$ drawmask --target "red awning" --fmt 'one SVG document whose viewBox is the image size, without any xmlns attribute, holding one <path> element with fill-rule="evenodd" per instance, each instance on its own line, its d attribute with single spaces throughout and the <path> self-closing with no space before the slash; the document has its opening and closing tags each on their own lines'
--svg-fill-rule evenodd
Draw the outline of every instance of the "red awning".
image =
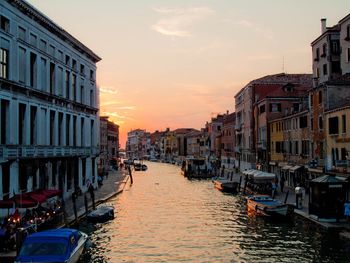
<svg viewBox="0 0 350 263">
<path fill-rule="evenodd" d="M 10 209 L 8 208 L 13 208 L 15 204 L 14 205 L 14 200 L 6 199 L 8 200 L 0 200 L 0 208 L 6 208 Z"/>
<path fill-rule="evenodd" d="M 43 194 L 48 198 L 49 198 L 61 195 L 62 191 L 57 189 L 43 189 L 41 190 L 36 190 L 39 192 Z"/>
<path fill-rule="evenodd" d="M 16 196 L 9 199 L 14 199 L 17 208 L 18 207 L 23 208 L 27 208 L 34 207 L 38 205 L 38 201 L 35 200 L 23 194 L 21 195 L 14 195 Z"/>
<path fill-rule="evenodd" d="M 34 191 L 33 192 L 29 192 L 22 194 L 22 196 L 28 199 L 28 198 L 33 200 L 39 203 L 42 203 L 46 201 L 47 199 L 47 198 L 44 194 L 38 193 Z"/>
</svg>

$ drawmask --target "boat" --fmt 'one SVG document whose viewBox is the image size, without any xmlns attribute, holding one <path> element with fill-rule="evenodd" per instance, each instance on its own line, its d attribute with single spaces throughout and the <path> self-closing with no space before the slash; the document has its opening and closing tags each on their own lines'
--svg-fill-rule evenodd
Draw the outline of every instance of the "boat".
<svg viewBox="0 0 350 263">
<path fill-rule="evenodd" d="M 87 214 L 87 220 L 94 223 L 101 223 L 114 219 L 114 207 L 112 206 L 99 206 L 94 210 Z"/>
<path fill-rule="evenodd" d="M 225 179 L 214 179 L 213 182 L 215 188 L 223 192 L 230 193 L 238 193 L 238 187 L 239 183 L 234 181 L 232 181 Z"/>
<path fill-rule="evenodd" d="M 189 179 L 208 179 L 212 178 L 212 176 L 208 171 L 205 158 L 201 158 L 187 157 L 184 161 L 182 165 L 181 171 L 182 175 L 188 178 Z"/>
<path fill-rule="evenodd" d="M 266 216 L 282 217 L 286 217 L 288 213 L 288 205 L 281 202 L 267 195 L 251 195 L 247 197 L 247 201 L 248 213 L 253 213 L 257 215 Z"/>
<path fill-rule="evenodd" d="M 146 165 L 142 163 L 136 162 L 138 163 L 134 163 L 134 167 L 135 171 L 146 171 L 148 169 L 147 165 Z"/>
<path fill-rule="evenodd" d="M 84 250 L 88 238 L 87 234 L 77 230 L 68 228 L 64 228 L 60 229 L 56 229 L 39 232 L 27 236 L 14 263 L 35 262 L 41 262 L 54 263 L 62 262 L 73 263 L 78 261 Z"/>
</svg>

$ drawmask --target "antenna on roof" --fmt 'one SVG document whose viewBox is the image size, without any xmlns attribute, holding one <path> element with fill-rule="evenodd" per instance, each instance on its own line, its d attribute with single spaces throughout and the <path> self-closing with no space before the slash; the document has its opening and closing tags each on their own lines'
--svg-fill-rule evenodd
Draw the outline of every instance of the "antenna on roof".
<svg viewBox="0 0 350 263">
<path fill-rule="evenodd" d="M 284 55 L 282 58 L 282 72 L 285 73 L 284 62 Z"/>
</svg>

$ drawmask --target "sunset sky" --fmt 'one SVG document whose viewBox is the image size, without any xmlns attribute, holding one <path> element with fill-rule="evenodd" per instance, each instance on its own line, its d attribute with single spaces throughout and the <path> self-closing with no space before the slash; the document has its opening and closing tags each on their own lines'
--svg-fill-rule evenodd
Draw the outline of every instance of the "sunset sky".
<svg viewBox="0 0 350 263">
<path fill-rule="evenodd" d="M 327 26 L 332 26 L 350 12 L 349 0 L 249 0 L 245 1 L 229 0 L 208 0 L 204 1 L 184 0 L 127 0 L 29 0 L 30 3 L 78 39 L 101 57 L 102 61 L 98 63 L 97 80 L 100 91 L 100 115 L 109 115 L 111 120 L 119 124 L 121 147 L 125 147 L 126 133 L 132 129 L 141 128 L 149 131 L 190 127 L 199 129 L 215 114 L 234 110 L 234 95 L 251 80 L 266 75 L 283 72 L 292 73 L 311 73 L 312 64 L 310 43 L 320 35 L 320 18 L 327 18 Z"/>
</svg>

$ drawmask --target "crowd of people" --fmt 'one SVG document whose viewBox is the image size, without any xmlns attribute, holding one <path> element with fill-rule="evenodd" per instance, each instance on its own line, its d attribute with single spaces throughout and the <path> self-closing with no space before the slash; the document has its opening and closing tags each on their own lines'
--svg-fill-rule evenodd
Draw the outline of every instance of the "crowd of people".
<svg viewBox="0 0 350 263">
<path fill-rule="evenodd" d="M 61 203 L 58 199 L 49 205 L 43 206 L 40 204 L 34 208 L 21 209 L 21 213 L 18 208 L 14 209 L 10 209 L 8 215 L 5 217 L 3 219 L 0 226 L 0 252 L 14 250 L 16 249 L 17 240 L 19 233 L 22 238 L 31 233 L 35 232 L 39 229 L 47 228 L 52 227 L 52 224 L 55 220 L 63 211 Z"/>
</svg>

